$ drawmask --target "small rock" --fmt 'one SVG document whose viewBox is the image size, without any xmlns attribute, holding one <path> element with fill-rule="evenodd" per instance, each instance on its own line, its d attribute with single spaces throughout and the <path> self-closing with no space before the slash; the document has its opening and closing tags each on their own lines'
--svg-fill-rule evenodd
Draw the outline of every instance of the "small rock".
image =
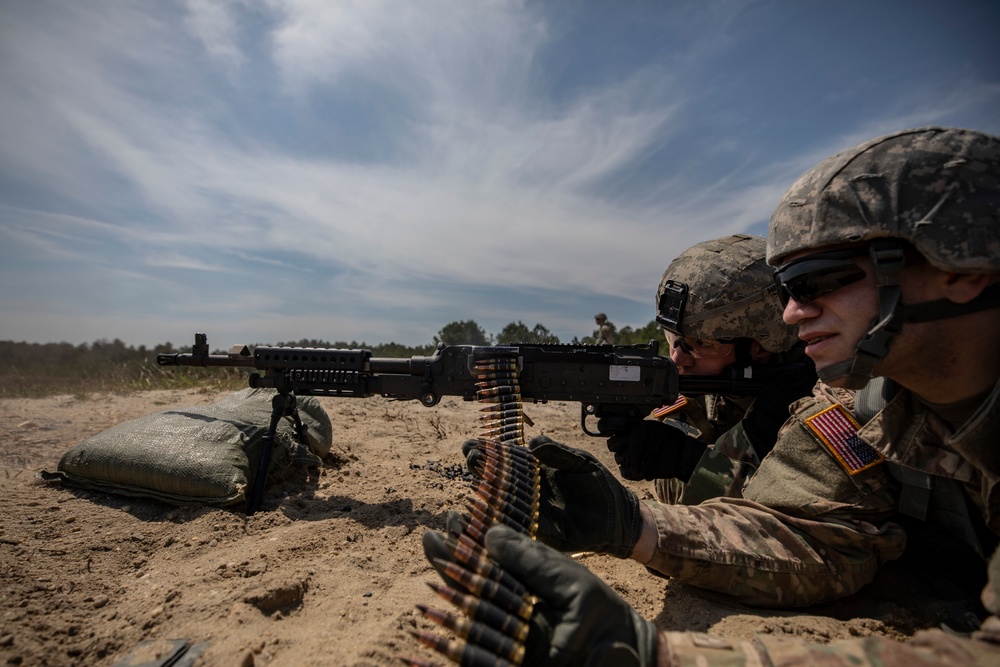
<svg viewBox="0 0 1000 667">
<path fill-rule="evenodd" d="M 307 580 L 298 578 L 290 578 L 278 581 L 273 581 L 265 586 L 252 591 L 245 596 L 243 601 L 256 607 L 266 614 L 283 609 L 289 609 L 300 605 L 308 586 Z"/>
</svg>

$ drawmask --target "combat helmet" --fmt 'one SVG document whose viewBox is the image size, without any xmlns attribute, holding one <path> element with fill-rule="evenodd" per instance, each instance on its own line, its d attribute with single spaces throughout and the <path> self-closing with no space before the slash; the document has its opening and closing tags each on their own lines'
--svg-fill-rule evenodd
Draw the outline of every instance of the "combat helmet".
<svg viewBox="0 0 1000 667">
<path fill-rule="evenodd" d="M 867 141 L 823 160 L 797 180 L 784 195 L 770 219 L 766 256 L 778 279 L 794 264 L 787 259 L 798 253 L 861 246 L 875 263 L 880 313 L 858 345 L 854 358 L 819 371 L 824 382 L 844 378 L 843 387 L 860 389 L 871 377 L 876 364 L 887 355 L 892 341 L 905 321 L 927 321 L 941 319 L 1000 305 L 1000 284 L 991 285 L 975 301 L 960 305 L 946 300 L 910 305 L 900 305 L 899 274 L 906 260 L 907 248 L 913 248 L 937 269 L 962 273 L 994 273 L 1000 271 L 1000 138 L 980 132 L 956 128 L 928 127 L 901 131 Z"/>
<path fill-rule="evenodd" d="M 782 322 L 782 307 L 771 269 L 765 262 L 766 241 L 761 237 L 737 234 L 696 244 L 675 258 L 663 274 L 656 295 L 656 322 L 675 335 L 714 340 L 755 339 L 767 352 L 778 353 L 788 351 L 797 343 L 796 328 Z"/>
</svg>

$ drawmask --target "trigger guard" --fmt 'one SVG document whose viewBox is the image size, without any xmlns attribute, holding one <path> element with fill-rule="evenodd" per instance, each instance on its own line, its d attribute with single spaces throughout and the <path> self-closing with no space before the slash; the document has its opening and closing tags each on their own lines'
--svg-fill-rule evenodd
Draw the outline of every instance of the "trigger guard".
<svg viewBox="0 0 1000 667">
<path fill-rule="evenodd" d="M 581 404 L 581 417 L 580 422 L 581 430 L 587 435 L 593 437 L 606 437 L 598 430 L 597 432 L 593 432 L 588 429 L 587 422 L 587 417 L 595 415 L 595 410 L 593 405 L 585 404 Z"/>
</svg>

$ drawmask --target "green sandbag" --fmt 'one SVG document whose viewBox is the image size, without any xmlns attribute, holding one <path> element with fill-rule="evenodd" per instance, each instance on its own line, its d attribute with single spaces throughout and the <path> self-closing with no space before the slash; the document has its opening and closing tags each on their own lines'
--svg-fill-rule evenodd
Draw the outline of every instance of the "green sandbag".
<svg viewBox="0 0 1000 667">
<path fill-rule="evenodd" d="M 175 504 L 200 504 L 226 506 L 246 501 L 246 494 L 253 484 L 263 438 L 270 421 L 273 390 L 244 389 L 213 404 L 162 411 L 118 424 L 73 447 L 63 455 L 55 472 L 41 471 L 42 479 L 56 480 L 71 486 L 130 496 L 152 498 Z M 282 476 L 294 466 L 319 466 L 332 446 L 332 424 L 316 397 L 297 398 L 297 405 L 301 420 L 306 426 L 307 446 L 298 442 L 290 418 L 281 419 L 274 442 L 268 477 Z"/>
</svg>

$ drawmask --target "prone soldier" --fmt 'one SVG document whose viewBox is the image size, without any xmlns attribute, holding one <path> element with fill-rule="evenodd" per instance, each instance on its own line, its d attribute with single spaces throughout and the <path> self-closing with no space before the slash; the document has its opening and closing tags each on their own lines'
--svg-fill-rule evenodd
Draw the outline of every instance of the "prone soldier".
<svg viewBox="0 0 1000 667">
<path fill-rule="evenodd" d="M 664 272 L 656 293 L 656 321 L 663 329 L 672 359 L 681 375 L 730 375 L 740 378 L 765 379 L 767 388 L 755 398 L 712 395 L 680 398 L 673 404 L 654 411 L 654 418 L 643 420 L 607 440 L 624 479 L 653 480 L 658 500 L 667 503 L 695 504 L 718 495 L 738 496 L 743 482 L 755 470 L 773 445 L 779 428 L 788 417 L 788 405 L 809 393 L 817 378 L 794 328 L 781 320 L 782 306 L 771 270 L 765 262 L 765 238 L 738 234 L 698 243 L 677 256 Z"/>
<path fill-rule="evenodd" d="M 760 606 L 804 606 L 848 596 L 872 580 L 883 564 L 925 544 L 922 530 L 952 537 L 947 543 L 974 555 L 990 579 L 981 599 L 990 616 L 969 638 L 930 629 L 903 643 L 873 637 L 817 647 L 802 641 L 761 638 L 738 645 L 686 633 L 658 633 L 581 565 L 499 527 L 486 534 L 490 554 L 537 595 L 545 622 L 532 664 L 653 665 L 813 664 L 822 656 L 825 664 L 995 664 L 1000 658 L 1000 552 L 996 551 L 1000 527 L 1000 159 L 1000 138 L 972 130 L 930 127 L 888 134 L 831 156 L 807 172 L 785 193 L 770 221 L 767 255 L 785 299 L 784 321 L 797 327 L 821 379 L 810 397 L 796 401 L 774 447 L 742 489 L 742 498 L 718 498 L 693 506 L 641 502 L 590 454 L 538 436 L 528 445 L 542 468 L 538 539 L 562 551 L 590 550 L 636 559 L 662 574 Z"/>
</svg>

